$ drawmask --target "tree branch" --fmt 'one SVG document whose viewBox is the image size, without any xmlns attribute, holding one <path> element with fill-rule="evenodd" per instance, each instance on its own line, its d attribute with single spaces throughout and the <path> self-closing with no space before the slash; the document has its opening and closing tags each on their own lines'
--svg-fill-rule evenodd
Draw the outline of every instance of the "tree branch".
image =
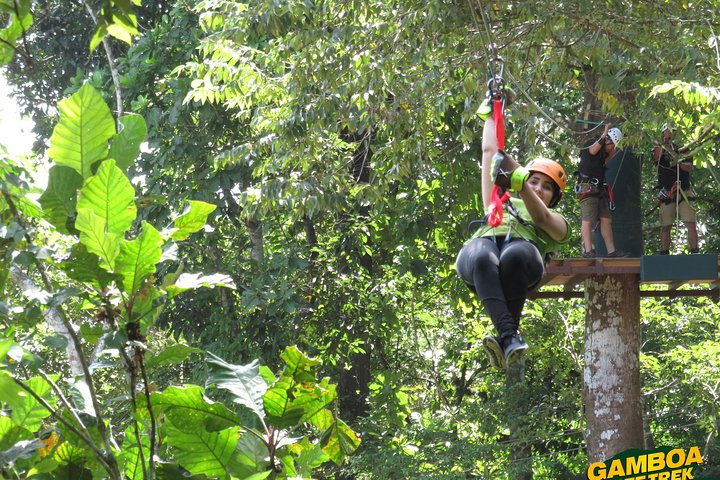
<svg viewBox="0 0 720 480">
<path fill-rule="evenodd" d="M 112 456 L 106 457 L 104 452 L 99 449 L 91 438 L 77 428 L 61 415 L 59 411 L 51 406 L 45 399 L 40 396 L 31 388 L 21 380 L 13 376 L 14 382 L 21 388 L 27 392 L 39 403 L 50 412 L 50 414 L 71 431 L 84 441 L 95 454 L 98 460 L 113 479 L 120 480 L 121 476 L 117 464 Z M 112 458 L 114 462 L 109 462 L 107 458 Z"/>
<path fill-rule="evenodd" d="M 115 88 L 115 92 L 118 123 L 119 128 L 120 117 L 123 115 L 122 93 L 118 70 L 116 64 L 107 35 L 101 40 L 108 60 L 108 63 Z M 97 16 L 90 5 L 87 0 L 82 0 L 82 1 L 97 28 L 98 22 Z"/>
<path fill-rule="evenodd" d="M 64 313 L 59 307 L 53 307 L 59 319 L 71 341 L 77 354 L 77 359 L 80 364 L 83 377 L 88 388 L 93 405 L 94 412 L 98 422 L 98 429 L 105 445 L 106 451 L 111 452 L 110 435 L 105 425 L 99 401 L 87 360 L 82 351 L 82 344 L 73 326 Z M 9 192 L 2 188 L 2 194 L 5 199 L 12 214 L 21 226 L 26 230 L 23 219 L 16 207 L 14 201 Z M 53 287 L 42 263 L 35 257 L 35 265 L 43 280 L 46 290 L 52 292 Z M 28 277 L 21 270 L 16 267 L 10 267 L 14 278 Z M 34 243 L 26 232 L 25 237 L 29 246 Z M 114 457 L 112 458 L 117 468 L 117 464 Z M 32 283 L 28 278 L 28 282 Z"/>
</svg>

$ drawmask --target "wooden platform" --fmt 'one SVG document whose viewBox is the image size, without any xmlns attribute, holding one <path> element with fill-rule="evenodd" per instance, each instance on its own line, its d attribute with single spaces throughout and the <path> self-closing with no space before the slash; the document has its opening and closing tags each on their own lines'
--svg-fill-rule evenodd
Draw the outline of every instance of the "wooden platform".
<svg viewBox="0 0 720 480">
<path fill-rule="evenodd" d="M 641 297 L 668 297 L 711 296 L 717 301 L 720 297 L 720 280 L 718 254 L 709 255 L 688 255 L 650 256 L 623 258 L 572 258 L 553 260 L 548 263 L 540 288 L 534 292 L 530 293 L 529 298 L 584 298 L 583 281 L 590 276 L 629 274 L 637 274 Z"/>
</svg>

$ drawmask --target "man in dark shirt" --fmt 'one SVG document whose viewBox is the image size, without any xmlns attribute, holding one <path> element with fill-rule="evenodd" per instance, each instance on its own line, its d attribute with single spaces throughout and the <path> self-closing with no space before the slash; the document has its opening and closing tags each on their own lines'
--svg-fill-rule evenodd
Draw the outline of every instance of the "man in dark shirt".
<svg viewBox="0 0 720 480">
<path fill-rule="evenodd" d="M 690 201 L 696 197 L 690 182 L 690 172 L 693 167 L 692 157 L 679 159 L 679 154 L 685 152 L 673 142 L 673 132 L 669 125 L 665 124 L 662 128 L 662 145 L 655 147 L 653 151 L 653 160 L 657 163 L 660 210 L 660 223 L 661 227 L 660 244 L 660 255 L 669 255 L 671 229 L 677 215 L 687 228 L 690 253 L 699 253 L 698 245 L 697 222 L 696 212 Z"/>
<path fill-rule="evenodd" d="M 615 248 L 612 228 L 612 224 L 607 187 L 605 183 L 605 176 L 606 164 L 616 153 L 617 145 L 622 138 L 622 132 L 617 128 L 610 128 L 611 124 L 606 124 L 603 133 L 600 137 L 588 140 L 580 151 L 580 160 L 578 184 L 576 188 L 580 199 L 582 219 L 581 232 L 583 247 L 583 257 L 596 257 L 592 239 L 592 225 L 598 220 L 600 224 L 600 231 L 606 247 L 608 257 L 618 257 L 626 255 Z"/>
</svg>

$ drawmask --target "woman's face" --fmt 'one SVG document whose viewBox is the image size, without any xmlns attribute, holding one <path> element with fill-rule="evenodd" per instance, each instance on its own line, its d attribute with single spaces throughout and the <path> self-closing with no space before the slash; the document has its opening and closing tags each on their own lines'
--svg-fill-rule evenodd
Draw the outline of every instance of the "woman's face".
<svg viewBox="0 0 720 480">
<path fill-rule="evenodd" d="M 534 191 L 547 207 L 553 199 L 555 192 L 555 183 L 548 175 L 538 172 L 532 172 L 526 183 L 532 191 Z"/>
</svg>

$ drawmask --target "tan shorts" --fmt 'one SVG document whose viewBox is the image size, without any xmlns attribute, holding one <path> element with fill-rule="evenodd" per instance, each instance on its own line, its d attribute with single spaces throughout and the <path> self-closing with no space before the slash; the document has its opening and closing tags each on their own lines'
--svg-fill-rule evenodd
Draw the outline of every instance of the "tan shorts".
<svg viewBox="0 0 720 480">
<path fill-rule="evenodd" d="M 588 221 L 593 222 L 599 218 L 611 218 L 611 214 L 609 208 L 609 202 L 603 195 L 602 197 L 596 196 L 587 196 L 580 201 L 581 210 L 581 215 L 582 221 Z"/>
<path fill-rule="evenodd" d="M 665 204 L 661 204 L 660 209 L 660 223 L 661 227 L 672 226 L 675 222 L 677 217 L 677 213 L 679 213 L 679 217 L 682 222 L 696 223 L 697 221 L 696 211 L 688 201 L 681 201 L 678 206 L 678 210 L 676 213 L 676 202 L 672 201 L 671 203 Z"/>
</svg>

